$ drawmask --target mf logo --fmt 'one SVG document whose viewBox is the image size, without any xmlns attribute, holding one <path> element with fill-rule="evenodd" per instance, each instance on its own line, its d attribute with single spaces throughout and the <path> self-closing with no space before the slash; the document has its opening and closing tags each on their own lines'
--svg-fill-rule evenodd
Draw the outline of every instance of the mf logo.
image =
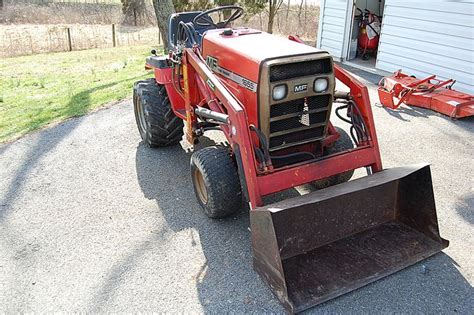
<svg viewBox="0 0 474 315">
<path fill-rule="evenodd" d="M 300 92 L 304 92 L 307 91 L 308 86 L 309 85 L 305 83 L 303 84 L 299 84 L 294 86 L 294 92 L 296 93 Z"/>
<path fill-rule="evenodd" d="M 218 60 L 215 58 L 211 56 L 208 56 L 206 59 L 206 63 L 210 69 L 214 70 L 218 68 Z"/>
</svg>

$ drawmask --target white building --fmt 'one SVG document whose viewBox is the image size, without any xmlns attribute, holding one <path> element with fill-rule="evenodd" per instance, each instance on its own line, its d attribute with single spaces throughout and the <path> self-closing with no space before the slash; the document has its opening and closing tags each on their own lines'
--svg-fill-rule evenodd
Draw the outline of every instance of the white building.
<svg viewBox="0 0 474 315">
<path fill-rule="evenodd" d="M 443 79 L 454 78 L 457 82 L 453 88 L 474 94 L 474 0 L 414 0 L 410 1 L 402 0 L 321 0 L 321 5 L 317 47 L 329 51 L 333 56 L 335 60 L 350 62 L 356 66 L 392 72 L 402 68 L 405 73 L 422 78 L 434 74 Z M 358 14 L 357 7 L 363 10 L 367 8 L 383 18 L 377 54 L 367 61 L 352 58 L 358 31 L 357 22 L 354 17 Z"/>
</svg>

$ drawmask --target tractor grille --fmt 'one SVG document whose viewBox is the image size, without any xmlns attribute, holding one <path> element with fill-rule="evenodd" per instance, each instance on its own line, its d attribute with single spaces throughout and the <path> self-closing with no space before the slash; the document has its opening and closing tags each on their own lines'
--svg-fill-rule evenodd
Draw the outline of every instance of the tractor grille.
<svg viewBox="0 0 474 315">
<path fill-rule="evenodd" d="M 272 66 L 270 70 L 270 82 L 274 82 L 278 81 L 287 80 L 294 78 L 308 76 L 318 74 L 326 74 L 331 73 L 332 69 L 331 64 L 331 59 L 325 57 L 325 59 L 306 61 L 288 64 L 283 64 Z"/>
<path fill-rule="evenodd" d="M 270 142 L 269 144 L 270 148 L 282 147 L 289 143 L 309 142 L 317 139 L 321 139 L 324 135 L 324 128 L 318 128 L 313 130 L 305 130 L 285 135 L 273 137 L 270 138 Z"/>
<path fill-rule="evenodd" d="M 298 99 L 282 103 L 271 105 L 270 112 L 270 116 L 273 117 L 285 115 L 295 113 L 299 113 L 303 112 L 304 108 L 304 99 Z M 307 99 L 308 110 L 311 111 L 318 109 L 325 108 L 328 106 L 330 99 L 330 95 L 323 95 L 319 96 L 311 97 Z"/>
<path fill-rule="evenodd" d="M 271 105 L 270 110 L 270 126 L 269 145 L 271 150 L 276 150 L 282 148 L 287 147 L 301 143 L 319 140 L 324 136 L 324 132 L 327 124 L 327 120 L 330 113 L 331 95 L 320 95 L 299 99 L 277 104 Z"/>
</svg>

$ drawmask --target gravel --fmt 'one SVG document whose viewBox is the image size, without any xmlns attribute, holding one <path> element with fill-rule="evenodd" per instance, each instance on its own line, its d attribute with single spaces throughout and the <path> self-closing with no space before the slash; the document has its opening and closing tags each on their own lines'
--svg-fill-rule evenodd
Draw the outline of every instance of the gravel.
<svg viewBox="0 0 474 315">
<path fill-rule="evenodd" d="M 118 105 L 30 134 L 15 142 L 0 146 L 0 312 L 101 312 L 160 311 L 194 313 L 285 312 L 252 268 L 248 213 L 241 213 L 228 219 L 215 221 L 205 217 L 195 200 L 190 177 L 189 162 L 191 148 L 185 145 L 153 150 L 142 145 L 135 124 L 131 102 L 126 100 Z M 307 313 L 371 313 L 390 312 L 413 313 L 470 313 L 474 308 L 473 294 L 474 210 L 474 119 L 455 121 L 427 110 L 405 108 L 393 113 L 374 104 L 373 108 L 384 166 L 390 167 L 422 162 L 431 162 L 441 235 L 451 241 L 449 248 L 433 257 L 377 282 L 311 309 Z M 223 140 L 214 132 L 210 132 L 201 147 Z M 377 100 L 376 89 L 371 84 L 370 91 L 373 103 Z"/>
</svg>

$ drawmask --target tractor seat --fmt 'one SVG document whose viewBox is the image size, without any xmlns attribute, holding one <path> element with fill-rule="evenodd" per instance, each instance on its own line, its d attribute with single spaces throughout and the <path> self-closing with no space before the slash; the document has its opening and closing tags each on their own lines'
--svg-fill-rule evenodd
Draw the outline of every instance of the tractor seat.
<svg viewBox="0 0 474 315">
<path fill-rule="evenodd" d="M 175 48 L 176 44 L 176 35 L 178 30 L 178 26 L 181 21 L 186 22 L 184 23 L 192 22 L 196 16 L 203 11 L 194 11 L 192 12 L 185 12 L 172 14 L 169 19 L 169 45 L 170 45 L 169 49 Z M 202 27 L 204 26 L 194 25 L 197 34 L 196 38 L 200 47 L 201 45 L 203 34 L 208 30 L 215 28 L 211 26 Z"/>
</svg>

